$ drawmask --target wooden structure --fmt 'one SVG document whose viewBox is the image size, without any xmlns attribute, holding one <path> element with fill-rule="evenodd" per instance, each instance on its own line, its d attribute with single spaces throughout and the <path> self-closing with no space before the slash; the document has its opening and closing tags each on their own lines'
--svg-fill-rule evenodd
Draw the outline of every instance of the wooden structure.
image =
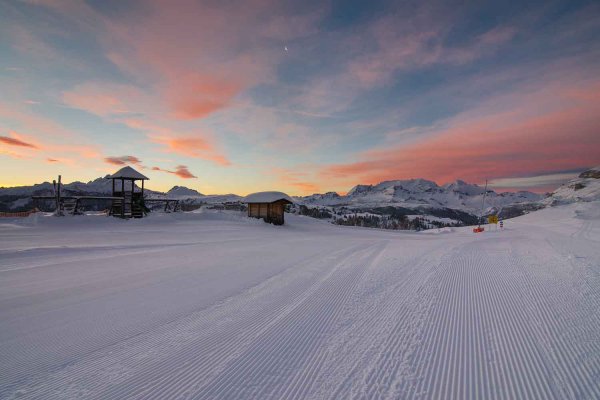
<svg viewBox="0 0 600 400">
<path fill-rule="evenodd" d="M 127 166 L 122 168 L 114 174 L 108 177 L 112 180 L 112 197 L 114 198 L 111 209 L 110 214 L 117 217 L 124 218 L 140 218 L 144 216 L 144 181 L 149 179 L 131 167 Z M 136 192 L 135 181 L 141 181 L 141 185 L 140 190 Z"/>
<path fill-rule="evenodd" d="M 262 218 L 265 222 L 277 225 L 284 225 L 284 215 L 285 205 L 295 203 L 287 194 L 280 192 L 259 192 L 247 196 L 243 201 L 248 204 L 248 217 Z"/>
<path fill-rule="evenodd" d="M 38 200 L 54 200 L 55 206 L 54 214 L 58 216 L 63 216 L 67 214 L 77 215 L 82 213 L 79 207 L 84 201 L 95 200 L 103 200 L 118 201 L 124 199 L 121 197 L 99 196 L 63 196 L 61 190 L 62 186 L 61 179 L 61 175 L 59 175 L 58 180 L 53 180 L 53 196 L 31 196 L 34 203 Z"/>
<path fill-rule="evenodd" d="M 181 210 L 179 203 L 179 199 L 165 198 L 144 199 L 144 180 L 150 179 L 130 167 L 125 167 L 107 178 L 112 180 L 112 196 L 62 195 L 61 188 L 61 176 L 58 177 L 58 181 L 53 181 L 54 196 L 32 196 L 33 201 L 41 200 L 45 201 L 54 200 L 55 206 L 55 215 L 62 216 L 68 214 L 76 215 L 83 214 L 82 204 L 91 201 L 110 201 L 111 205 L 109 210 L 109 214 L 121 218 L 141 218 L 150 209 L 146 208 L 146 203 L 157 204 L 160 206 L 164 203 L 164 212 L 176 212 Z M 135 181 L 141 181 L 141 186 L 136 186 Z"/>
<path fill-rule="evenodd" d="M 163 203 L 164 205 L 164 212 L 167 213 L 180 211 L 181 209 L 179 205 L 179 200 L 177 199 L 167 199 L 169 198 L 162 199 L 148 198 L 144 200 L 146 204 L 159 203 Z"/>
</svg>

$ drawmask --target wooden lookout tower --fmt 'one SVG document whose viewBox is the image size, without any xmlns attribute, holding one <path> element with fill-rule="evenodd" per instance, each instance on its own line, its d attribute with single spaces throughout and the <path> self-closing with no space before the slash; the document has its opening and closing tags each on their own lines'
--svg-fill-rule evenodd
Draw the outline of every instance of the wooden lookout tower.
<svg viewBox="0 0 600 400">
<path fill-rule="evenodd" d="M 111 215 L 123 218 L 141 218 L 144 214 L 144 181 L 150 179 L 127 165 L 109 177 L 112 181 L 112 196 L 120 198 L 113 200 L 111 211 Z M 135 181 L 141 180 L 140 190 L 136 191 Z"/>
<path fill-rule="evenodd" d="M 258 192 L 247 196 L 244 200 L 248 205 L 248 217 L 261 218 L 266 222 L 278 225 L 284 225 L 284 212 L 286 204 L 293 204 L 294 202 L 287 194 L 280 192 Z"/>
</svg>

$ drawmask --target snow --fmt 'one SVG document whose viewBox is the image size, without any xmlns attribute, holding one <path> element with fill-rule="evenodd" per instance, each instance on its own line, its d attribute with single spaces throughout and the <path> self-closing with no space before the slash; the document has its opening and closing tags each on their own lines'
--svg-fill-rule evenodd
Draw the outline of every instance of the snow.
<svg viewBox="0 0 600 400">
<path fill-rule="evenodd" d="M 600 166 L 598 166 L 582 173 L 576 178 L 571 180 L 554 191 L 551 196 L 544 200 L 544 203 L 548 205 L 565 204 L 584 201 L 582 202 L 599 201 L 600 199 Z"/>
<path fill-rule="evenodd" d="M 150 179 L 148 178 L 131 167 L 127 166 L 120 169 L 112 175 L 111 174 L 110 179 L 123 178 L 133 179 L 140 180 L 146 180 Z"/>
<path fill-rule="evenodd" d="M 285 200 L 291 203 L 295 202 L 291 197 L 286 194 L 282 192 L 274 191 L 266 191 L 264 192 L 259 192 L 251 194 L 245 197 L 242 201 L 246 203 L 271 203 L 280 200 Z"/>
<path fill-rule="evenodd" d="M 485 189 L 479 185 L 469 184 L 460 180 L 439 187 L 435 182 L 423 179 L 410 179 L 408 180 L 399 180 L 385 181 L 375 185 L 358 185 L 353 188 L 344 196 L 340 196 L 335 193 L 317 194 L 299 198 L 300 203 L 309 205 L 348 206 L 356 208 L 365 207 L 380 207 L 389 205 L 408 208 L 428 207 L 439 208 L 449 208 L 465 211 L 475 215 L 479 215 Z M 536 202 L 541 200 L 543 196 L 528 191 L 497 193 L 489 188 L 486 199 L 487 203 L 499 208 L 510 205 Z"/>
<path fill-rule="evenodd" d="M 30 202 L 30 199 L 28 198 L 20 198 L 11 203 L 10 208 L 11 209 L 15 209 L 19 207 L 22 207 L 26 205 Z"/>
<path fill-rule="evenodd" d="M 549 208 L 506 221 L 504 230 L 473 234 L 468 227 L 427 231 L 431 234 L 340 227 L 306 217 L 287 215 L 285 226 L 275 226 L 231 212 L 155 214 L 147 218 L 129 221 L 97 216 L 48 217 L 41 215 L 0 222 L 0 398 L 51 399 L 292 399 L 406 398 L 481 399 L 585 399 L 600 398 L 600 202 L 589 202 Z"/>
</svg>

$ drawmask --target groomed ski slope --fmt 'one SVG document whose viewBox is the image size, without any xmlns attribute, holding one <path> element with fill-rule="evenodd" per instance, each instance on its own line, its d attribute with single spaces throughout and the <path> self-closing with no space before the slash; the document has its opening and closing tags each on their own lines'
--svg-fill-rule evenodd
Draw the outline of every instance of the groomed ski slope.
<svg viewBox="0 0 600 400">
<path fill-rule="evenodd" d="M 0 398 L 7 399 L 589 399 L 600 398 L 600 204 L 590 203 L 551 208 L 505 222 L 506 230 L 475 235 L 465 228 L 449 232 L 408 233 L 333 226 L 313 219 L 288 216 L 286 226 L 276 227 L 230 214 L 214 213 L 155 215 L 144 220 L 124 221 L 102 217 L 38 217 L 0 221 Z"/>
</svg>

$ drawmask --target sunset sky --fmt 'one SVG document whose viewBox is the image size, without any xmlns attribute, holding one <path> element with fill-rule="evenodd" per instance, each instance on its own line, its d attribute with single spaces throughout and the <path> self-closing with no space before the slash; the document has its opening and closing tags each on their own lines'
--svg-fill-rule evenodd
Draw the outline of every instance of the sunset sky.
<svg viewBox="0 0 600 400">
<path fill-rule="evenodd" d="M 488 178 L 498 190 L 550 190 L 582 170 L 600 164 L 600 3 L 596 1 L 485 2 L 315 1 L 244 1 L 0 0 L 0 186 L 26 185 L 51 180 L 61 173 L 65 182 L 91 180 L 129 164 L 150 178 L 147 187 L 162 191 L 179 184 L 206 193 L 247 193 L 262 190 L 281 190 L 296 195 L 328 191 L 346 192 L 357 183 L 375 183 L 390 179 L 427 178 L 441 184 L 458 179 L 480 184 Z"/>
</svg>

